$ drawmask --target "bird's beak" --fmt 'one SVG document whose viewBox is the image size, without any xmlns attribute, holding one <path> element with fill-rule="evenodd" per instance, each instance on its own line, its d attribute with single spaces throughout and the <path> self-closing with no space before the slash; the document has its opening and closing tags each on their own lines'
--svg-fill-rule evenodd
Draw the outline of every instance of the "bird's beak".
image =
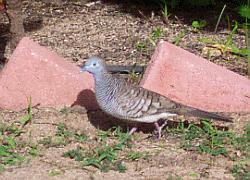
<svg viewBox="0 0 250 180">
<path fill-rule="evenodd" d="M 84 65 L 83 67 L 81 67 L 80 71 L 81 73 L 86 71 L 86 69 Z"/>
</svg>

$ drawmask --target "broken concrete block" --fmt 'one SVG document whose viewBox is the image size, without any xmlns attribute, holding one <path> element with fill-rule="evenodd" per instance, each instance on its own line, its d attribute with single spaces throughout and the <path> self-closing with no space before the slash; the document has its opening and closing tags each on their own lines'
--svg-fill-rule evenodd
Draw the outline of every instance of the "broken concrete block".
<svg viewBox="0 0 250 180">
<path fill-rule="evenodd" d="M 23 38 L 20 42 L 4 68 L 0 73 L 0 108 L 16 110 L 27 108 L 28 104 L 28 98 L 31 97 L 33 106 L 37 105 L 49 107 L 59 107 L 75 105 L 79 105 L 86 106 L 87 109 L 97 109 L 97 104 L 94 97 L 93 88 L 93 80 L 91 75 L 87 73 L 80 73 L 79 67 L 62 58 L 55 53 L 51 52 L 46 48 L 39 45 L 28 38 Z"/>
<path fill-rule="evenodd" d="M 166 42 L 161 41 L 156 49 L 151 61 L 148 66 L 141 82 L 141 85 L 145 88 L 149 89 L 167 97 L 180 103 L 202 109 L 207 111 L 230 112 L 250 111 L 250 80 L 244 77 L 206 60 L 178 47 Z"/>
</svg>

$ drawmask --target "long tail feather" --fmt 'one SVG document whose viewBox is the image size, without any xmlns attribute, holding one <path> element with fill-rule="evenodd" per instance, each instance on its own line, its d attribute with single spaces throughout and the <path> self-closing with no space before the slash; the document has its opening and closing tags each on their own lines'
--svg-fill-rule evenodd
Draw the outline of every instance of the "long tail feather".
<svg viewBox="0 0 250 180">
<path fill-rule="evenodd" d="M 233 122 L 232 119 L 233 118 L 221 116 L 214 113 L 203 111 L 198 109 L 194 109 L 194 110 L 189 111 L 188 110 L 187 115 L 197 116 L 203 118 L 209 118 L 221 121 L 229 122 Z"/>
</svg>

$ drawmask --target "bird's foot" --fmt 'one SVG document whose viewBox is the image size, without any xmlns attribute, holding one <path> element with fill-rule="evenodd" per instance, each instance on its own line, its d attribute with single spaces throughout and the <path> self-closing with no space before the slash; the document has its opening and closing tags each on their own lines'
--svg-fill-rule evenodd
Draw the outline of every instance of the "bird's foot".
<svg viewBox="0 0 250 180">
<path fill-rule="evenodd" d="M 154 124 L 157 130 L 158 134 L 158 139 L 162 138 L 161 137 L 161 132 L 163 128 L 167 125 L 167 120 L 165 120 L 163 124 L 160 126 L 158 122 L 155 122 Z"/>
<path fill-rule="evenodd" d="M 133 127 L 129 132 L 129 135 L 131 135 L 136 131 L 137 131 L 138 128 L 137 127 Z"/>
</svg>

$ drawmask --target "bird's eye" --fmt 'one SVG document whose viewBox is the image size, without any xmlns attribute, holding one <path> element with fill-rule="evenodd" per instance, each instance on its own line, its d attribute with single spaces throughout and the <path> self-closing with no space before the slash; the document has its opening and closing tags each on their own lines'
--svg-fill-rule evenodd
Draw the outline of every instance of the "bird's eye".
<svg viewBox="0 0 250 180">
<path fill-rule="evenodd" d="M 93 66 L 96 66 L 96 63 L 93 63 Z"/>
</svg>

